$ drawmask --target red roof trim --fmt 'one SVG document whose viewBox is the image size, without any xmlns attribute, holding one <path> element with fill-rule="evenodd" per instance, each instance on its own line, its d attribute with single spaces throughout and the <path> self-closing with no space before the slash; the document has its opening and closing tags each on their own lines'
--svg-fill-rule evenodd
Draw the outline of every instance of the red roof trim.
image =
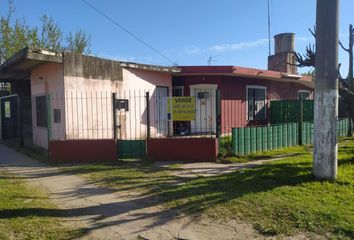
<svg viewBox="0 0 354 240">
<path fill-rule="evenodd" d="M 275 71 L 256 69 L 236 66 L 235 66 L 180 66 L 181 72 L 176 75 L 198 75 L 196 74 L 205 75 L 234 75 L 239 76 L 250 77 L 272 79 L 280 79 L 278 80 L 284 79 L 284 80 L 288 79 L 304 81 L 312 81 L 312 78 L 308 76 L 298 76 L 300 77 L 292 76 L 286 76 L 286 73 L 279 72 Z"/>
</svg>

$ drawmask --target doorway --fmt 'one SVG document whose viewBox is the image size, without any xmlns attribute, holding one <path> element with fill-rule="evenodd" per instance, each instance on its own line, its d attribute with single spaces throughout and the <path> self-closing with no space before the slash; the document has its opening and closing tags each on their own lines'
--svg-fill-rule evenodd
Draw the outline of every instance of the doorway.
<svg viewBox="0 0 354 240">
<path fill-rule="evenodd" d="M 199 84 L 197 85 L 190 85 L 190 92 L 192 97 L 193 95 L 196 99 L 196 116 L 195 120 L 191 122 L 191 130 L 192 134 L 216 134 L 216 96 L 217 84 Z"/>
<path fill-rule="evenodd" d="M 167 110 L 168 87 L 163 87 L 159 86 L 157 87 L 156 88 L 156 125 L 157 137 L 166 136 L 168 136 L 169 132 L 168 111 Z"/>
</svg>

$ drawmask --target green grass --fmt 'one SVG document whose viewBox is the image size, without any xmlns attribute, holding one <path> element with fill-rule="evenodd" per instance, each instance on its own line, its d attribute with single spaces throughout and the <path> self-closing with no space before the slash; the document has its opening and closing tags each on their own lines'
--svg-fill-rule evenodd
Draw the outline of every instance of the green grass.
<svg viewBox="0 0 354 240">
<path fill-rule="evenodd" d="M 328 181 L 315 181 L 311 172 L 312 168 L 312 156 L 310 147 L 298 147 L 285 150 L 277 150 L 244 157 L 244 161 L 249 161 L 255 158 L 271 158 L 281 155 L 291 154 L 281 160 L 275 161 L 249 169 L 243 169 L 229 174 L 212 177 L 201 177 L 190 180 L 185 180 L 185 184 L 175 184 L 179 179 L 171 175 L 172 171 L 179 170 L 177 165 L 166 168 L 158 168 L 148 163 L 124 163 L 109 165 L 94 165 L 74 166 L 65 170 L 79 173 L 100 184 L 119 190 L 129 190 L 138 191 L 144 194 L 157 196 L 168 208 L 179 209 L 187 213 L 203 213 L 211 218 L 220 219 L 238 219 L 252 224 L 261 233 L 267 235 L 292 235 L 298 232 L 311 232 L 321 235 L 341 239 L 354 239 L 354 138 L 349 138 L 341 141 L 339 152 L 338 180 L 334 182 Z"/>
<path fill-rule="evenodd" d="M 231 136 L 226 136 L 221 138 L 220 145 L 218 161 L 224 163 L 245 163 L 251 161 L 275 158 L 284 157 L 284 156 L 301 154 L 301 153 L 309 151 L 311 148 L 308 146 L 298 146 L 278 149 L 270 150 L 262 152 L 258 152 L 249 154 L 234 156 L 232 153 L 232 141 Z"/>
<path fill-rule="evenodd" d="M 266 151 L 243 155 L 237 156 L 231 156 L 220 159 L 220 162 L 229 163 L 244 163 L 252 161 L 261 160 L 263 160 L 275 158 L 279 158 L 291 156 L 294 156 L 306 153 L 310 151 L 312 151 L 312 147 L 308 146 L 295 146 L 297 147 L 292 147 L 273 150 Z"/>
<path fill-rule="evenodd" d="M 40 213 L 40 211 L 52 211 L 57 208 L 48 201 L 46 194 L 28 186 L 21 180 L 17 179 L 10 175 L 0 171 L 0 239 L 31 239 L 35 240 L 44 239 L 73 239 L 81 235 L 80 230 L 75 230 L 63 225 L 62 219 L 60 215 L 56 216 L 46 216 Z"/>
<path fill-rule="evenodd" d="M 166 200 L 169 207 L 174 208 L 181 208 L 190 212 L 203 212 L 214 218 L 232 218 L 243 219 L 253 224 L 261 233 L 274 235 L 279 234 L 293 234 L 297 231 L 302 230 L 308 231 L 323 235 L 330 233 L 334 236 L 350 239 L 354 239 L 354 139 L 343 141 L 339 153 L 339 161 L 338 178 L 337 182 L 321 181 L 315 181 L 311 172 L 312 155 L 308 152 L 303 152 L 299 155 L 287 157 L 282 160 L 263 165 L 252 169 L 248 169 L 217 177 L 201 178 L 193 180 L 182 186 L 168 190 L 161 194 Z"/>
</svg>

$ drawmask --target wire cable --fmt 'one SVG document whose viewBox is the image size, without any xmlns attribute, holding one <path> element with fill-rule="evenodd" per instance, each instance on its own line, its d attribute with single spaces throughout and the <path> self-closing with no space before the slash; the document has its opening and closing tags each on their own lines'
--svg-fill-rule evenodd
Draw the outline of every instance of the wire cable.
<svg viewBox="0 0 354 240">
<path fill-rule="evenodd" d="M 82 2 L 100 14 L 116 26 L 123 30 L 137 40 L 150 49 L 163 58 L 169 62 L 173 65 L 177 65 L 176 63 L 165 55 L 163 54 L 155 48 L 153 47 L 145 41 L 135 34 L 130 31 L 124 26 L 116 21 L 112 18 L 87 1 L 85 0 L 81 0 Z"/>
</svg>

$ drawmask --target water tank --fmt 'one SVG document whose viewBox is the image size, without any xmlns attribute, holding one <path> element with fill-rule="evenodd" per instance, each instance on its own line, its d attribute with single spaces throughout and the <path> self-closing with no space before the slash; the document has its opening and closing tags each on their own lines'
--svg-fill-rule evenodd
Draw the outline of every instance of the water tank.
<svg viewBox="0 0 354 240">
<path fill-rule="evenodd" d="M 294 52 L 295 47 L 294 46 L 294 42 L 295 34 L 293 33 L 283 33 L 274 36 L 275 44 L 275 54 L 279 53 L 290 52 Z"/>
</svg>

